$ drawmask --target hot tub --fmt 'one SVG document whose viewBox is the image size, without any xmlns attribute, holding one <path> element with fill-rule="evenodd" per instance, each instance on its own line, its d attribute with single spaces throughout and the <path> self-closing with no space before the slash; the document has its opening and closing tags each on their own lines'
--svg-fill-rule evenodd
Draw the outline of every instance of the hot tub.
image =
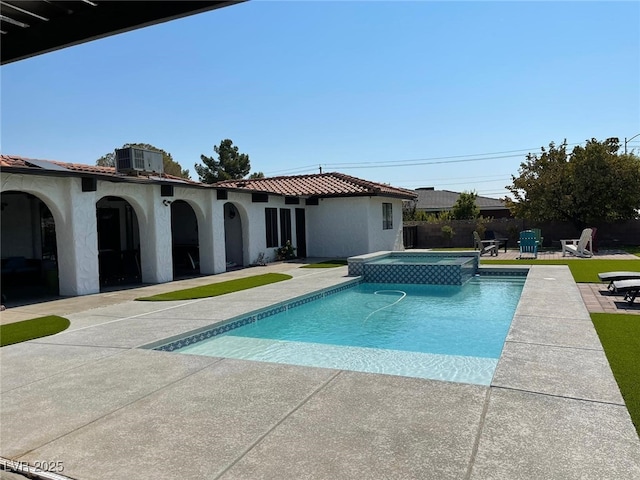
<svg viewBox="0 0 640 480">
<path fill-rule="evenodd" d="M 421 251 L 380 252 L 348 258 L 348 270 L 350 276 L 362 276 L 365 282 L 374 283 L 394 283 L 448 285 L 462 285 L 477 273 L 479 261 L 479 253 L 475 251 L 445 252 Z"/>
</svg>

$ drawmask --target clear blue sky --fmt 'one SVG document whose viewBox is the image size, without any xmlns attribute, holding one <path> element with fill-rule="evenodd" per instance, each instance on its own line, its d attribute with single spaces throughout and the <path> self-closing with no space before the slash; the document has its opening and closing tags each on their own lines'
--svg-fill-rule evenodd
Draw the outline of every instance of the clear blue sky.
<svg viewBox="0 0 640 480">
<path fill-rule="evenodd" d="M 202 154 L 214 155 L 213 146 L 228 137 L 251 159 L 252 171 L 262 171 L 268 176 L 318 172 L 318 167 L 407 188 L 426 186 L 499 197 L 529 151 L 536 152 L 549 142 L 579 144 L 590 138 L 631 137 L 640 132 L 640 2 L 491 2 L 253 1 L 102 39 L 1 67 L 1 152 L 6 154 L 87 164 L 127 142 L 149 143 L 166 150 L 197 179 L 194 167 Z M 639 136 L 629 146 L 640 150 Z"/>
</svg>

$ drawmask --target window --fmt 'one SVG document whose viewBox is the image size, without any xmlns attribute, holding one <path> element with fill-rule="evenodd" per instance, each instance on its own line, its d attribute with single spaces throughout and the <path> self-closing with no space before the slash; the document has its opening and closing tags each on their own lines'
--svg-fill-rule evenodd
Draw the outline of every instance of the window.
<svg viewBox="0 0 640 480">
<path fill-rule="evenodd" d="M 255 203 L 266 203 L 269 201 L 268 194 L 262 193 L 253 193 L 252 196 L 252 202 Z"/>
<path fill-rule="evenodd" d="M 382 203 L 383 223 L 383 230 L 389 229 L 393 229 L 393 220 L 392 203 Z"/>
<path fill-rule="evenodd" d="M 280 233 L 281 241 L 282 245 L 285 245 L 287 241 L 292 241 L 291 215 L 291 209 L 280 209 Z"/>
<path fill-rule="evenodd" d="M 265 215 L 266 237 L 266 245 L 269 249 L 269 247 L 278 247 L 278 229 L 277 208 L 265 208 Z"/>
</svg>

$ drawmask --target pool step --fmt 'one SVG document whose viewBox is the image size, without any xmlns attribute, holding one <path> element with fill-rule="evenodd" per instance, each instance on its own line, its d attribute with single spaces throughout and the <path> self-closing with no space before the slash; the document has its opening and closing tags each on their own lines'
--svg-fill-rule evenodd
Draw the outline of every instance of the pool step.
<svg viewBox="0 0 640 480">
<path fill-rule="evenodd" d="M 297 365 L 329 368 L 362 372 L 387 374 L 419 378 L 485 385 L 489 386 L 499 359 L 464 356 L 459 356 L 370 348 L 253 338 L 230 335 L 225 335 L 178 350 L 179 353 L 193 354 Z"/>
</svg>

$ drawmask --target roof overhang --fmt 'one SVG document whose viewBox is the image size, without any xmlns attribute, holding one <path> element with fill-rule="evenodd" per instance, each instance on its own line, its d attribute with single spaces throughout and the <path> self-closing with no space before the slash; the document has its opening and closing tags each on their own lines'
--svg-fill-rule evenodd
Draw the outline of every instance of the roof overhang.
<svg viewBox="0 0 640 480">
<path fill-rule="evenodd" d="M 40 0 L 26 1 L 10 0 L 0 2 L 0 64 L 6 64 L 63 48 L 183 17 L 244 2 L 245 0 L 221 1 L 123 1 L 79 0 L 74 1 Z"/>
<path fill-rule="evenodd" d="M 170 185 L 188 188 L 211 189 L 210 185 L 176 181 L 172 179 L 154 178 L 120 175 L 108 174 L 70 170 L 63 168 L 59 170 L 44 169 L 31 167 L 15 167 L 0 167 L 0 174 L 10 174 L 49 177 L 71 177 L 80 178 L 85 177 L 94 178 L 98 180 L 115 183 L 128 183 L 150 185 Z"/>
<path fill-rule="evenodd" d="M 221 185 L 212 184 L 211 187 L 221 190 L 225 190 L 231 192 L 247 194 L 266 194 L 278 197 L 295 197 L 304 199 L 311 198 L 323 199 L 336 198 L 380 197 L 391 198 L 406 200 L 412 200 L 414 198 L 404 195 L 390 193 L 370 192 L 344 193 L 323 193 L 319 192 L 297 193 L 287 193 L 277 192 L 270 190 L 256 189 L 252 189 L 237 187 L 229 187 Z"/>
</svg>

